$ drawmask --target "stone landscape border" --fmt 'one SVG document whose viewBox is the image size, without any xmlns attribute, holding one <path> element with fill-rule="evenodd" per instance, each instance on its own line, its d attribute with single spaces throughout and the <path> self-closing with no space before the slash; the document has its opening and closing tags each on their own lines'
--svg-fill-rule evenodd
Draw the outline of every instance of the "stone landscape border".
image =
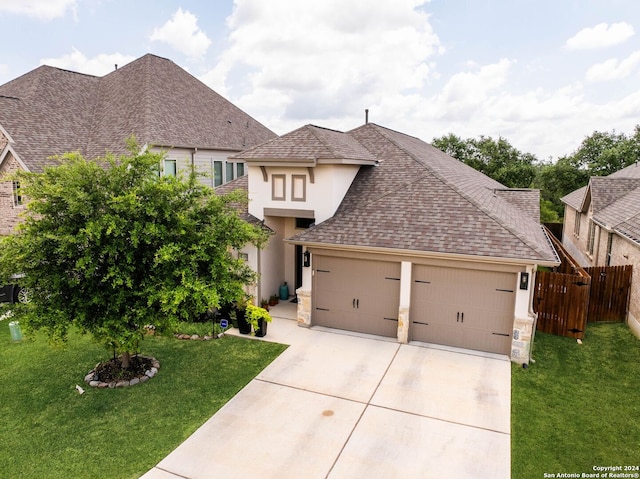
<svg viewBox="0 0 640 479">
<path fill-rule="evenodd" d="M 132 386 L 148 381 L 158 373 L 160 366 L 159 361 L 153 357 L 139 355 L 138 357 L 152 360 L 152 367 L 144 372 L 144 374 L 130 380 L 123 380 L 106 382 L 100 381 L 97 378 L 96 370 L 101 363 L 99 363 L 85 376 L 84 380 L 89 386 L 103 389 L 106 388 L 116 388 Z"/>
</svg>

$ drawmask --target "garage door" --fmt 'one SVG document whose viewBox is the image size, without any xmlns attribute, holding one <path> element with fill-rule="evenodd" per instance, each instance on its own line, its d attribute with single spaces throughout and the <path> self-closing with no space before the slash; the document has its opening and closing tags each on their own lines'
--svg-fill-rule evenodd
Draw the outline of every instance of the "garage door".
<svg viewBox="0 0 640 479">
<path fill-rule="evenodd" d="M 314 255 L 314 303 L 312 324 L 390 337 L 397 337 L 397 327 L 400 285 L 400 263 L 342 258 Z"/>
<path fill-rule="evenodd" d="M 410 339 L 502 354 L 509 354 L 510 352 L 515 303 L 516 273 L 497 272 L 414 265 L 413 270 L 410 321 L 411 321 Z"/>
</svg>

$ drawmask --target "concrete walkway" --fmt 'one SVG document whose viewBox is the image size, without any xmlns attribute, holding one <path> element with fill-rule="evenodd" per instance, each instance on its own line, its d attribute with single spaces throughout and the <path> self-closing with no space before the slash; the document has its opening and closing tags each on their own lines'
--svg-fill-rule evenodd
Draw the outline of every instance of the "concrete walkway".
<svg viewBox="0 0 640 479">
<path fill-rule="evenodd" d="M 415 343 L 402 345 L 392 340 L 319 328 L 301 329 L 294 320 L 284 318 L 295 315 L 295 305 L 285 304 L 273 311 L 274 318 L 264 339 L 289 344 L 289 348 L 182 444 L 145 475 L 142 479 L 259 478 L 290 478 L 371 479 L 451 477 L 480 479 L 510 478 L 510 363 L 506 357 Z"/>
</svg>

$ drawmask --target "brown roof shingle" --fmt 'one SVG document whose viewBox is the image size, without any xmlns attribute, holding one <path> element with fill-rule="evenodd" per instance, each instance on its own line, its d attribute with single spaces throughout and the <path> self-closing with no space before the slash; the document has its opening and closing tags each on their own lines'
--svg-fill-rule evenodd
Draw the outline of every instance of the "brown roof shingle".
<svg viewBox="0 0 640 479">
<path fill-rule="evenodd" d="M 0 123 L 15 141 L 14 150 L 32 171 L 39 171 L 50 162 L 47 157 L 69 151 L 79 151 L 89 158 L 101 156 L 107 151 L 119 154 L 125 152 L 125 139 L 135 133 L 138 143 L 166 147 L 180 147 L 240 151 L 273 138 L 275 134 L 171 61 L 150 53 L 103 77 L 95 77 L 46 66 L 42 66 L 18 78 L 0 86 Z"/>
<path fill-rule="evenodd" d="M 507 190 L 504 186 L 420 140 L 370 123 L 344 134 L 355 139 L 379 160 L 379 166 L 361 168 L 334 217 L 294 237 L 295 242 L 346 245 L 520 259 L 542 262 L 557 262 L 557 256 L 538 221 L 532 218 L 532 208 L 522 208 L 514 198 L 523 190 L 512 190 L 508 202 L 504 197 Z M 525 190 L 526 197 L 532 200 L 535 194 Z"/>
</svg>

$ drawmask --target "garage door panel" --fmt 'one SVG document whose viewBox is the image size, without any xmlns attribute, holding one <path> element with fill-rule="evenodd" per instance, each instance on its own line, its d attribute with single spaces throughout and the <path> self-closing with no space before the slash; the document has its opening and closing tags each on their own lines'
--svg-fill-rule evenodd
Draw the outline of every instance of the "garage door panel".
<svg viewBox="0 0 640 479">
<path fill-rule="evenodd" d="M 515 304 L 516 274 L 511 273 L 416 265 L 413 270 L 410 319 L 411 323 L 410 336 L 415 340 L 466 348 L 508 354 L 510 349 L 512 327 Z"/>
<path fill-rule="evenodd" d="M 314 315 L 312 319 L 313 324 L 330 327 L 393 337 L 397 336 L 397 325 L 400 285 L 400 264 L 398 263 L 323 256 L 317 256 L 314 260 L 315 269 L 314 276 Z"/>
</svg>

